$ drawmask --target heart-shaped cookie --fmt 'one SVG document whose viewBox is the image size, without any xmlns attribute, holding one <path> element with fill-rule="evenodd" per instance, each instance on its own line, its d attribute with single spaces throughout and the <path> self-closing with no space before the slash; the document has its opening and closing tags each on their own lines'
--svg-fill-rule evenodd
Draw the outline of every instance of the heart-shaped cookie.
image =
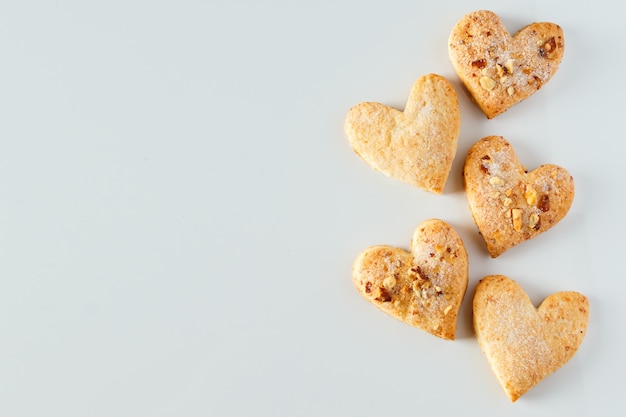
<svg viewBox="0 0 626 417">
<path fill-rule="evenodd" d="M 557 71 L 564 52 L 564 39 L 562 29 L 556 24 L 544 22 L 531 24 L 522 29 L 512 37 L 496 14 L 489 11 L 476 11 L 465 16 L 459 21 L 452 31 L 449 38 L 449 56 L 459 77 L 475 101 L 488 118 L 494 117 L 538 91 Z"/>
<path fill-rule="evenodd" d="M 523 290 L 516 282 L 502 275 L 486 276 L 477 286 L 473 302 L 473 320 L 476 337 L 495 375 L 511 401 L 515 401 L 547 376 L 557 370 L 574 356 L 586 333 L 589 307 L 587 298 L 578 292 L 561 292 L 553 294 L 546 298 L 537 310 Z"/>
<path fill-rule="evenodd" d="M 466 250 L 459 236 L 451 226 L 442 220 L 432 219 L 419 224 L 414 233 L 409 252 L 391 246 L 377 246 L 369 247 L 358 256 L 354 263 L 352 272 L 354 284 L 363 297 L 388 314 L 408 324 L 422 329 L 436 336 L 451 340 L 455 339 L 457 316 L 468 284 L 468 262 Z"/>
<path fill-rule="evenodd" d="M 565 216 L 571 206 L 574 196 L 574 184 L 572 176 L 565 169 L 555 165 L 547 164 L 527 173 L 519 161 L 512 147 L 502 136 L 489 136 L 480 140 L 470 148 L 464 167 L 465 189 L 472 215 L 486 244 L 491 257 L 495 258 L 517 244 L 535 237 L 551 228 Z"/>
<path fill-rule="evenodd" d="M 460 126 L 460 115 L 456 93 L 447 80 L 440 75 L 430 74 L 421 77 L 414 84 L 404 111 L 400 111 L 379 103 L 364 102 L 350 109 L 345 122 L 345 131 L 352 147 L 356 153 L 375 169 L 389 176 L 434 193 L 442 194 L 456 152 Z"/>
</svg>

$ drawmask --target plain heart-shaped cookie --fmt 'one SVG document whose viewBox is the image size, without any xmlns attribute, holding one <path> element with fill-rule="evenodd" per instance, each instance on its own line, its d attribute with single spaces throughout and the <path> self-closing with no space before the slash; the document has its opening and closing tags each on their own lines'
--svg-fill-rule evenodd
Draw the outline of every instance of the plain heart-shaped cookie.
<svg viewBox="0 0 626 417">
<path fill-rule="evenodd" d="M 473 303 L 473 321 L 477 340 L 499 382 L 511 400 L 515 401 L 547 376 L 558 369 L 573 357 L 585 336 L 588 320 L 589 305 L 586 296 L 576 292 L 561 292 L 553 294 L 546 298 L 537 310 L 523 290 L 516 282 L 502 275 L 486 276 L 476 287 Z"/>
<path fill-rule="evenodd" d="M 382 104 L 369 102 L 361 103 L 350 109 L 345 122 L 345 131 L 352 147 L 357 154 L 375 169 L 387 175 L 428 191 L 438 194 L 442 193 L 456 153 L 460 126 L 460 115 L 456 93 L 448 81 L 440 75 L 430 74 L 421 77 L 414 84 L 404 111 L 400 111 Z"/>
<path fill-rule="evenodd" d="M 555 165 L 547 164 L 529 172 L 521 165 L 512 147 L 502 136 L 489 136 L 480 140 L 470 148 L 464 167 L 465 188 L 471 212 L 491 256 L 495 258 L 517 244 L 533 238 L 551 228 L 565 216 L 571 206 L 574 196 L 574 184 L 572 176 L 565 169 Z"/>
<path fill-rule="evenodd" d="M 562 29 L 556 24 L 544 22 L 531 24 L 522 29 L 512 37 L 496 14 L 489 11 L 476 11 L 465 16 L 459 21 L 452 31 L 449 38 L 449 56 L 459 77 L 475 101 L 488 118 L 494 117 L 538 91 L 557 71 L 564 52 L 564 39 Z"/>
<path fill-rule="evenodd" d="M 451 226 L 442 220 L 432 219 L 420 224 L 416 229 L 412 238 L 410 252 L 390 246 L 377 246 L 369 247 L 358 256 L 354 263 L 352 272 L 354 284 L 363 297 L 388 314 L 408 324 L 422 329 L 436 336 L 451 340 L 455 339 L 457 316 L 468 284 L 468 262 L 466 250 L 459 236 Z"/>
</svg>

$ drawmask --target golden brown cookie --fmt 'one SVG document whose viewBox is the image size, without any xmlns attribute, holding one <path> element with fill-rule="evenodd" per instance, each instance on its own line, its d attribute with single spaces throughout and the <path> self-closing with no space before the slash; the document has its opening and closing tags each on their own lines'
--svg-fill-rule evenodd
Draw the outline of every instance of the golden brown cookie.
<svg viewBox="0 0 626 417">
<path fill-rule="evenodd" d="M 460 238 L 452 227 L 442 220 L 432 219 L 420 224 L 415 230 L 411 244 L 410 252 L 390 246 L 377 246 L 369 247 L 358 256 L 354 263 L 352 272 L 354 284 L 363 297 L 388 314 L 408 324 L 422 329 L 436 336 L 451 340 L 455 339 L 457 316 L 468 284 L 468 262 L 466 250 Z"/>
<path fill-rule="evenodd" d="M 477 339 L 495 375 L 511 401 L 515 401 L 547 376 L 557 370 L 573 357 L 585 336 L 588 320 L 589 305 L 586 296 L 576 292 L 561 292 L 553 294 L 546 298 L 537 310 L 523 290 L 516 282 L 502 275 L 486 276 L 477 286 L 473 302 L 474 326 Z"/>
<path fill-rule="evenodd" d="M 475 222 L 486 244 L 491 257 L 495 258 L 517 244 L 533 238 L 551 228 L 565 216 L 571 206 L 574 196 L 574 184 L 572 176 L 565 169 L 555 165 L 545 164 L 529 172 L 521 165 L 512 147 L 502 136 L 489 136 L 480 140 L 470 148 L 464 167 L 465 189 L 471 211 Z"/>
<path fill-rule="evenodd" d="M 438 194 L 442 193 L 457 149 L 457 142 L 460 129 L 460 115 L 456 93 L 447 80 L 440 75 L 430 74 L 421 77 L 414 84 L 404 111 L 400 111 L 379 103 L 364 102 L 350 109 L 345 122 L 345 131 L 352 147 L 357 154 L 375 169 L 387 175 L 428 191 Z"/>
<path fill-rule="evenodd" d="M 494 117 L 538 91 L 557 71 L 564 52 L 564 39 L 562 29 L 556 24 L 543 22 L 528 25 L 512 37 L 496 14 L 489 11 L 477 11 L 464 16 L 453 29 L 449 38 L 449 56 L 459 77 L 478 105 L 488 118 Z"/>
</svg>

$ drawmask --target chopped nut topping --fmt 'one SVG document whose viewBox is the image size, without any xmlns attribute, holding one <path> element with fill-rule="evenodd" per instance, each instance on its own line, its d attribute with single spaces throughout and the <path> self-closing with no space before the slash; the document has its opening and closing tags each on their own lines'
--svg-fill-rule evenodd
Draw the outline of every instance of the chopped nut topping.
<svg viewBox="0 0 626 417">
<path fill-rule="evenodd" d="M 505 71 L 504 69 L 500 64 L 496 64 L 496 72 L 499 78 L 505 75 Z"/>
<path fill-rule="evenodd" d="M 542 212 L 546 212 L 549 211 L 550 208 L 549 197 L 547 194 L 543 194 L 539 200 L 538 207 Z"/>
<path fill-rule="evenodd" d="M 508 197 L 510 197 L 512 193 L 513 192 L 509 189 L 505 190 L 505 195 Z"/>
<path fill-rule="evenodd" d="M 505 199 L 503 201 L 504 206 L 508 206 L 512 204 L 512 199 L 508 197 L 505 197 Z"/>
<path fill-rule="evenodd" d="M 494 89 L 496 85 L 496 82 L 491 78 L 486 76 L 482 76 L 479 81 L 482 88 L 488 91 L 490 91 Z"/>
<path fill-rule="evenodd" d="M 514 63 L 513 59 L 508 59 L 504 66 L 508 72 L 509 74 L 513 73 L 513 69 Z"/>
<path fill-rule="evenodd" d="M 452 308 L 452 306 L 450 305 L 448 306 L 444 309 L 444 315 L 447 315 L 450 311 Z"/>
<path fill-rule="evenodd" d="M 411 280 L 415 274 L 416 276 L 416 270 L 413 268 L 409 268 L 409 271 L 408 269 L 407 273 L 408 276 Z"/>
<path fill-rule="evenodd" d="M 487 165 L 491 159 L 488 155 L 484 155 L 481 159 L 481 161 L 480 170 L 484 173 L 489 173 L 489 169 Z"/>
<path fill-rule="evenodd" d="M 427 275 L 424 273 L 419 265 L 418 265 L 414 267 L 417 274 L 417 279 L 420 280 L 427 280 L 429 279 Z"/>
<path fill-rule="evenodd" d="M 419 281 L 415 281 L 412 283 L 412 287 L 413 291 L 419 295 L 421 291 L 420 284 L 420 282 Z"/>
<path fill-rule="evenodd" d="M 384 288 L 385 288 L 388 290 L 390 290 L 394 288 L 397 282 L 396 278 L 393 276 L 389 276 L 385 278 L 382 283 Z"/>
<path fill-rule="evenodd" d="M 489 183 L 492 185 L 500 185 L 504 184 L 504 180 L 502 178 L 495 176 L 494 176 L 490 178 Z"/>
<path fill-rule="evenodd" d="M 514 87 L 510 86 L 507 88 L 507 92 L 509 96 L 512 96 L 515 92 L 515 91 Z"/>
<path fill-rule="evenodd" d="M 511 218 L 511 210 L 507 210 L 505 213 L 505 217 L 508 219 L 509 218 Z"/>
<path fill-rule="evenodd" d="M 421 294 L 422 298 L 426 299 L 428 298 L 428 294 L 426 289 L 422 289 L 421 292 Z"/>
<path fill-rule="evenodd" d="M 540 226 L 540 219 L 538 214 L 536 213 L 532 213 L 529 217 L 529 228 L 533 229 L 534 230 L 538 230 Z"/>
<path fill-rule="evenodd" d="M 514 227 L 515 231 L 521 231 L 522 223 L 522 217 L 523 211 L 520 209 L 515 208 L 511 210 L 513 227 Z"/>
<path fill-rule="evenodd" d="M 555 51 L 557 47 L 555 38 L 551 36 L 546 42 L 542 44 L 539 50 L 540 56 L 544 58 L 552 58 L 551 54 Z"/>
<path fill-rule="evenodd" d="M 390 295 L 385 288 L 381 287 L 377 287 L 373 292 L 373 296 L 375 300 L 382 302 L 387 302 L 391 301 L 391 297 Z"/>
<path fill-rule="evenodd" d="M 536 204 L 537 202 L 537 193 L 535 189 L 531 186 L 527 185 L 524 193 L 524 197 L 526 200 L 527 204 L 532 206 Z"/>
<path fill-rule="evenodd" d="M 484 68 L 486 65 L 486 60 L 484 59 L 479 59 L 472 62 L 471 65 L 473 67 L 480 69 Z"/>
<path fill-rule="evenodd" d="M 439 325 L 437 322 L 433 327 L 433 331 L 437 331 L 439 329 Z"/>
<path fill-rule="evenodd" d="M 438 292 L 442 292 L 441 287 L 437 286 L 434 286 L 435 290 Z"/>
</svg>

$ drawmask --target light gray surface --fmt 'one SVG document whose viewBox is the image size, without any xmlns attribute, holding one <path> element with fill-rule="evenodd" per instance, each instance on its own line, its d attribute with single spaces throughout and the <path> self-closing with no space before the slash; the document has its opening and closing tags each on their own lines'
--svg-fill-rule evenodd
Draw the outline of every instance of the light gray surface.
<svg viewBox="0 0 626 417">
<path fill-rule="evenodd" d="M 626 29 L 613 1 L 584 1 L 456 2 L 389 1 L 375 5 L 364 2 L 235 2 L 217 1 L 5 2 L 0 8 L 0 407 L 1 416 L 351 416 L 444 414 L 462 416 L 590 416 L 614 414 L 625 392 L 623 241 L 623 108 Z M 513 405 L 508 402 L 472 335 L 470 303 L 475 284 L 483 275 L 499 273 L 518 280 L 536 303 L 552 292 L 575 289 L 590 297 L 591 313 L 588 334 L 575 358 Z M 470 284 L 462 308 L 457 342 L 443 341 L 385 316 L 359 297 L 349 278 L 352 261 L 365 246 L 384 243 L 407 248 L 415 225 L 432 216 L 449 221 L 462 236 L 470 257 Z M 462 118 L 459 150 L 443 196 L 429 194 L 374 172 L 351 151 L 342 129 L 347 109 L 360 101 L 377 101 L 402 108 L 415 78 L 432 71 L 450 78 L 459 96 Z M 569 215 L 549 233 L 491 260 L 473 223 L 462 188 L 461 168 L 466 152 L 475 141 L 491 133 L 508 137 L 527 168 L 553 162 L 567 168 L 576 180 L 576 197 Z M 536 95 L 494 120 L 487 120 L 466 97 L 447 58 L 447 37 L 454 24 L 466 13 L 482 7 L 499 13 L 512 32 L 533 21 L 554 21 L 565 29 L 566 53 L 558 74 Z"/>
</svg>

